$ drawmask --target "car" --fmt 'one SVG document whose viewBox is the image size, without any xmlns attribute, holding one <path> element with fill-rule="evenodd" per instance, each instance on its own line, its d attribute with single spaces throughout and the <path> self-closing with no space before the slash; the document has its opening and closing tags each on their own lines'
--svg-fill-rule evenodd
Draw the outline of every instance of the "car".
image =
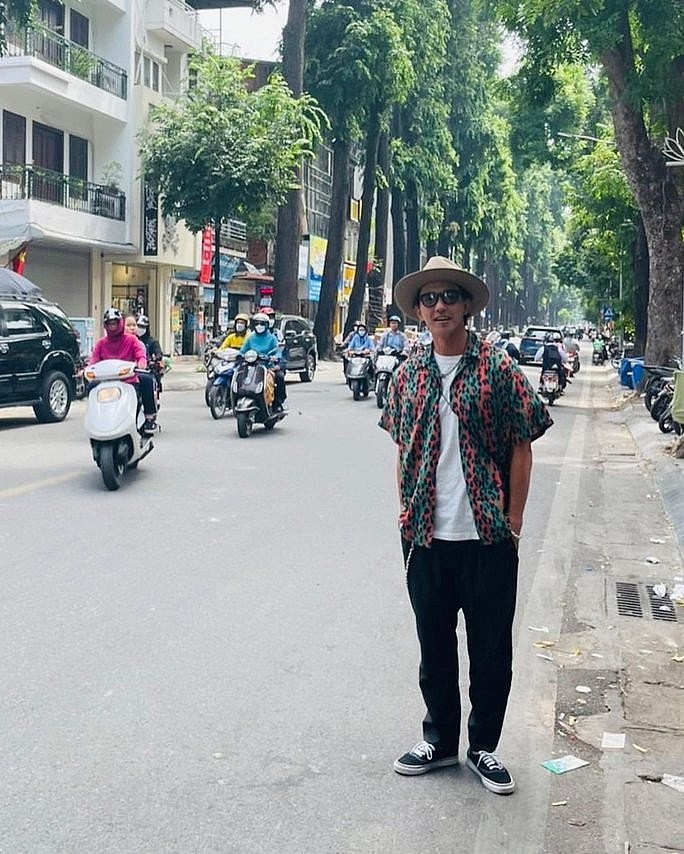
<svg viewBox="0 0 684 854">
<path fill-rule="evenodd" d="M 298 373 L 302 382 L 311 382 L 314 378 L 318 361 L 317 343 L 310 321 L 303 317 L 289 314 L 276 315 L 276 326 L 280 331 L 285 342 L 285 352 L 288 373 Z"/>
<path fill-rule="evenodd" d="M 62 421 L 68 414 L 75 390 L 76 365 L 80 356 L 78 334 L 59 305 L 39 297 L 20 296 L 0 293 L 0 407 L 32 406 L 38 421 L 45 423 Z"/>
<path fill-rule="evenodd" d="M 521 338 L 519 347 L 520 355 L 520 363 L 523 364 L 534 361 L 535 355 L 540 346 L 543 344 L 546 337 L 549 333 L 556 333 L 562 337 L 561 329 L 557 327 L 543 326 L 528 326 L 525 330 Z"/>
</svg>

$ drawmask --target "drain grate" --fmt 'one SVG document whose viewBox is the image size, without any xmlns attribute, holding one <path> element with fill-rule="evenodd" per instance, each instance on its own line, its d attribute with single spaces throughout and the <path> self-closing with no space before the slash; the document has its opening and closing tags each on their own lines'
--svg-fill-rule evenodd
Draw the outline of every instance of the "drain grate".
<svg viewBox="0 0 684 854">
<path fill-rule="evenodd" d="M 654 592 L 654 588 L 650 585 L 646 585 L 646 589 L 653 619 L 662 621 L 677 622 L 677 616 L 674 603 L 666 597 L 660 597 Z"/>
<path fill-rule="evenodd" d="M 629 582 L 616 582 L 616 592 L 618 615 L 643 618 L 643 611 L 640 599 L 638 584 Z"/>
</svg>

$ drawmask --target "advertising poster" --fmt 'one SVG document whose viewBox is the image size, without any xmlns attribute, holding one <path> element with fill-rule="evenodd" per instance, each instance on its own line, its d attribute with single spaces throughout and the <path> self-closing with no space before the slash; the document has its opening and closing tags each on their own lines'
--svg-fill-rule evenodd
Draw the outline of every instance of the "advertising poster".
<svg viewBox="0 0 684 854">
<path fill-rule="evenodd" d="M 308 299 L 315 302 L 319 301 L 327 243 L 327 239 L 312 234 L 309 241 L 309 267 L 308 286 L 309 294 Z"/>
<path fill-rule="evenodd" d="M 352 290 L 354 281 L 356 266 L 355 264 L 344 262 L 342 270 L 342 279 L 340 284 L 340 288 L 338 296 L 338 304 L 345 306 L 348 305 Z"/>
</svg>

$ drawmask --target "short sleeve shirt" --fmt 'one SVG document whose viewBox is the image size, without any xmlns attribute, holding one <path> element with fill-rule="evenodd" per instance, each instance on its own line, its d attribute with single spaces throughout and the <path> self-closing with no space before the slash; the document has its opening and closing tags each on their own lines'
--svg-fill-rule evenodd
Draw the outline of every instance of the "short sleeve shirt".
<svg viewBox="0 0 684 854">
<path fill-rule="evenodd" d="M 511 537 L 506 515 L 510 484 L 510 460 L 514 445 L 539 438 L 553 423 L 544 405 L 521 370 L 504 351 L 479 340 L 473 332 L 469 332 L 467 344 L 450 389 L 450 402 L 459 422 L 459 442 L 466 487 L 479 539 L 487 545 Z M 401 508 L 399 523 L 403 538 L 421 546 L 430 546 L 433 538 L 437 464 L 440 452 L 439 400 L 441 392 L 441 375 L 430 347 L 405 361 L 395 372 L 379 425 L 388 432 L 399 448 Z"/>
</svg>

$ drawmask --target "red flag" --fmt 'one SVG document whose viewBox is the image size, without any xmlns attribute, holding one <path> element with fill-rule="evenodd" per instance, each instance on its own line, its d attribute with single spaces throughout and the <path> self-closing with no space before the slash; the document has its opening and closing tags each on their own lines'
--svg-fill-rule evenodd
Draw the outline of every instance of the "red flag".
<svg viewBox="0 0 684 854">
<path fill-rule="evenodd" d="M 23 275 L 26 263 L 28 243 L 24 243 L 12 260 L 11 265 L 13 271 L 19 275 Z"/>
<path fill-rule="evenodd" d="M 203 284 L 208 284 L 211 280 L 211 268 L 213 241 L 213 229 L 210 227 L 204 227 L 202 234 L 201 263 L 199 281 Z"/>
</svg>

